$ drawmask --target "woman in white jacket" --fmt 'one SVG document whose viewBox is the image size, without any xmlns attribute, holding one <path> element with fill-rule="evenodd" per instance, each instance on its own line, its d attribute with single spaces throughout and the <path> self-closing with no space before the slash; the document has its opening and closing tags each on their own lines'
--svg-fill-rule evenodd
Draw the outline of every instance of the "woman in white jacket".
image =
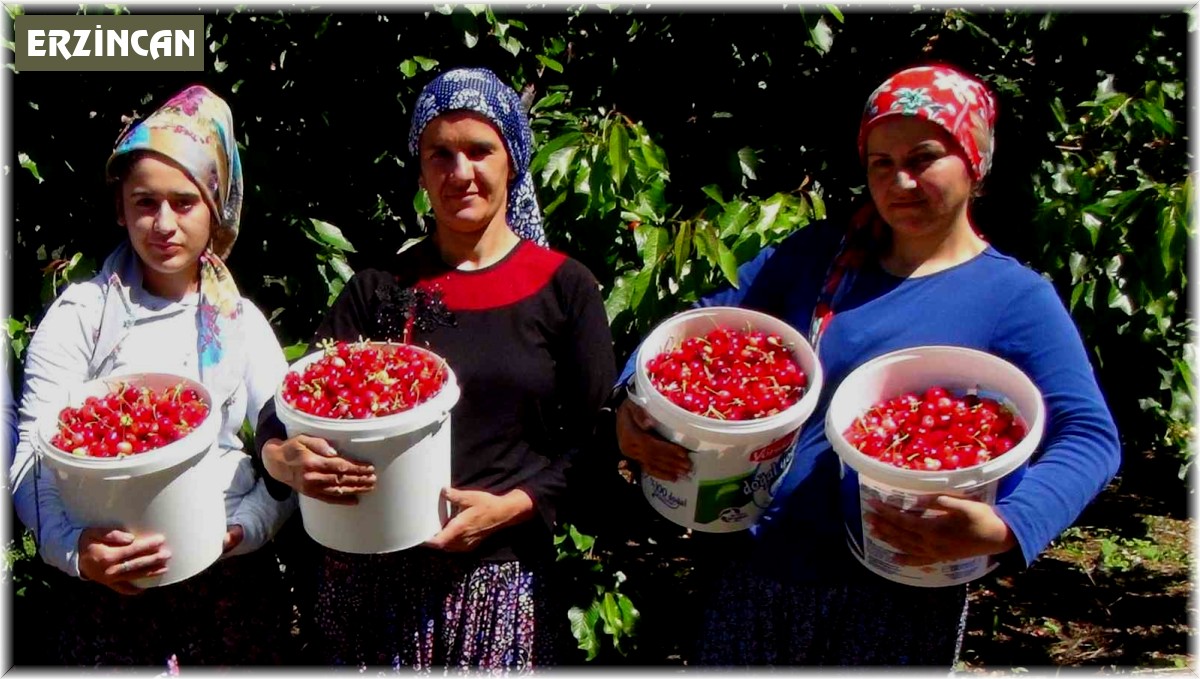
<svg viewBox="0 0 1200 679">
<path fill-rule="evenodd" d="M 290 608 L 273 549 L 261 550 L 295 508 L 295 500 L 278 501 L 270 497 L 251 457 L 244 452 L 239 432 L 244 421 L 257 422 L 259 410 L 275 391 L 288 366 L 264 315 L 239 293 L 223 261 L 237 236 L 242 198 L 241 168 L 228 104 L 208 90 L 195 85 L 180 92 L 149 117 L 120 135 L 106 169 L 117 202 L 117 220 L 129 237 L 111 253 L 94 279 L 69 286 L 47 311 L 28 348 L 20 412 L 19 441 L 9 474 L 18 516 L 34 533 L 42 559 L 72 577 L 55 584 L 66 609 L 58 645 L 64 664 L 161 664 L 174 654 L 180 663 L 256 664 L 278 662 L 288 633 Z M 75 384 L 109 374 L 132 371 L 170 372 L 200 380 L 212 393 L 214 413 L 221 417 L 218 458 L 226 481 L 226 532 L 223 558 L 204 572 L 180 583 L 142 591 L 131 581 L 169 571 L 171 546 L 158 535 L 135 535 L 110 526 L 79 526 L 67 516 L 52 474 L 37 462 L 34 450 L 35 421 L 47 404 L 64 402 L 63 393 Z"/>
</svg>

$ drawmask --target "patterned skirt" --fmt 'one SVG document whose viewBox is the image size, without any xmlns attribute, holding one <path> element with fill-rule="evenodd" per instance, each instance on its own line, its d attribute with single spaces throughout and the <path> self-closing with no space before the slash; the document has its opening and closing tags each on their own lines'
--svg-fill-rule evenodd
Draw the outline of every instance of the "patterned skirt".
<svg viewBox="0 0 1200 679">
<path fill-rule="evenodd" d="M 482 562 L 421 547 L 389 554 L 361 555 L 325 550 L 314 615 L 316 654 L 321 662 L 334 665 L 410 667 L 421 669 L 442 666 L 464 669 L 523 670 L 553 664 L 566 616 L 551 603 L 545 567 L 537 568 L 518 562 Z"/>
<path fill-rule="evenodd" d="M 921 588 L 902 585 L 878 578 L 874 581 L 828 584 L 788 584 L 766 577 L 739 563 L 724 571 L 713 599 L 705 613 L 703 630 L 695 657 L 700 665 L 742 666 L 751 665 L 797 665 L 940 666 L 949 671 L 957 661 L 966 621 L 966 587 Z"/>
<path fill-rule="evenodd" d="M 271 544 L 254 552 L 219 561 L 198 575 L 178 583 L 147 589 L 135 596 L 122 595 L 96 583 L 63 576 L 51 585 L 60 590 L 63 619 L 59 632 L 59 656 L 62 664 L 88 666 L 154 666 L 165 669 L 173 655 L 180 666 L 199 665 L 225 666 L 279 664 L 295 654 L 291 636 L 292 604 Z"/>
</svg>

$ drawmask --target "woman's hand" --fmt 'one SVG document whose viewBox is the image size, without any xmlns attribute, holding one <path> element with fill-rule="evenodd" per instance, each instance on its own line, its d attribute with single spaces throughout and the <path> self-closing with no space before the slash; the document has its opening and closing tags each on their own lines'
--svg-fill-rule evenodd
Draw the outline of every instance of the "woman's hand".
<svg viewBox="0 0 1200 679">
<path fill-rule="evenodd" d="M 224 539 L 222 553 L 225 554 L 236 548 L 244 540 L 244 530 L 241 525 L 235 524 L 227 526 L 227 532 Z"/>
<path fill-rule="evenodd" d="M 358 503 L 358 496 L 374 489 L 376 481 L 373 465 L 357 462 L 341 456 L 323 439 L 302 435 L 285 440 L 270 439 L 263 446 L 262 455 L 264 466 L 272 477 L 288 485 L 301 494 L 333 504 L 352 505 Z"/>
<path fill-rule="evenodd" d="M 438 534 L 424 544 L 428 546 L 450 552 L 467 552 L 475 549 L 482 540 L 497 530 L 529 519 L 533 514 L 533 501 L 525 491 L 517 489 L 501 495 L 475 490 L 460 490 L 448 487 L 443 490 L 443 497 L 453 505 L 452 517 Z"/>
<path fill-rule="evenodd" d="M 866 521 L 872 535 L 903 553 L 896 557 L 897 563 L 908 566 L 919 566 L 1005 552 L 1017 545 L 1016 537 L 990 504 L 939 493 L 923 504 L 925 511 L 921 514 L 903 511 L 874 499 L 867 501 L 874 513 L 866 513 Z"/>
<path fill-rule="evenodd" d="M 641 407 L 626 399 L 618 408 L 616 418 L 616 429 L 619 448 L 624 455 L 640 463 L 644 471 L 652 476 L 669 481 L 674 481 L 691 471 L 692 464 L 687 450 L 662 438 L 653 432 L 654 421 Z"/>
<path fill-rule="evenodd" d="M 94 528 L 82 530 L 78 544 L 78 567 L 81 575 L 87 579 L 97 582 L 121 594 L 134 595 L 141 593 L 142 589 L 133 585 L 130 581 L 164 574 L 167 570 L 166 566 L 171 554 L 165 546 L 165 539 L 160 535 L 138 536 L 118 529 Z"/>
</svg>

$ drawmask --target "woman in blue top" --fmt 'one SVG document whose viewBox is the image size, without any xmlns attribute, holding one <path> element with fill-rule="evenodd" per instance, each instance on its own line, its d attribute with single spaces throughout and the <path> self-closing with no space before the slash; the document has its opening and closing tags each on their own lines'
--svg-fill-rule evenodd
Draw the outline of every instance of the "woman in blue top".
<svg viewBox="0 0 1200 679">
<path fill-rule="evenodd" d="M 922 345 L 957 345 L 990 352 L 1019 366 L 1039 386 L 1047 407 L 1047 425 L 1041 449 L 1014 490 L 994 505 L 943 495 L 934 501 L 940 515 L 912 516 L 882 508 L 868 518 L 870 529 L 917 565 L 991 554 L 1027 565 L 1071 523 L 1116 473 L 1120 460 L 1119 438 L 1077 330 L 1050 283 L 1012 258 L 995 250 L 974 229 L 968 207 L 992 161 L 995 99 L 981 82 L 952 68 L 938 65 L 906 69 L 886 80 L 868 99 L 859 134 L 859 153 L 866 166 L 871 202 L 856 215 L 849 229 L 826 223 L 809 226 L 739 269 L 739 286 L 703 300 L 702 305 L 733 305 L 761 310 L 809 331 L 825 371 L 826 384 L 816 411 L 803 429 L 770 505 L 749 532 L 746 558 L 728 567 L 704 616 L 698 662 L 710 664 L 786 664 L 951 665 L 956 661 L 966 616 L 966 587 L 922 588 L 896 584 L 866 570 L 850 554 L 838 502 L 839 462 L 824 433 L 824 414 L 833 393 L 851 370 L 886 352 Z M 617 411 L 617 436 L 623 452 L 651 474 L 671 480 L 691 467 L 685 451 L 650 434 L 650 417 L 627 400 Z"/>
</svg>

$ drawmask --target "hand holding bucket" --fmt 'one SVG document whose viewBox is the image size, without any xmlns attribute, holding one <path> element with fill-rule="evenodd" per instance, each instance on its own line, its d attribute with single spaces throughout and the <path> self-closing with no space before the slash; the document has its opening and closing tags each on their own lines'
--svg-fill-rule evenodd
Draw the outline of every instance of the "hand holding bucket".
<svg viewBox="0 0 1200 679">
<path fill-rule="evenodd" d="M 646 399 L 639 397 L 631 387 L 627 399 L 619 406 L 616 416 L 617 439 L 620 449 L 626 456 L 639 462 L 644 472 L 654 477 L 673 482 L 689 473 L 693 465 L 686 449 L 663 438 L 654 432 L 657 423 L 645 410 Z"/>
<path fill-rule="evenodd" d="M 302 434 L 285 440 L 271 439 L 263 447 L 264 464 L 272 476 L 283 481 L 301 494 L 330 504 L 347 505 L 357 504 L 359 495 L 375 489 L 376 479 L 374 466 L 343 457 L 324 439 Z"/>
<path fill-rule="evenodd" d="M 996 514 L 993 506 L 985 502 L 949 494 L 937 494 L 920 497 L 920 511 L 904 510 L 873 499 L 867 501 L 871 511 L 864 515 L 864 520 L 872 536 L 899 550 L 894 560 L 899 565 L 917 567 L 1003 553 L 1016 545 L 1015 538 L 1006 523 Z"/>
</svg>

